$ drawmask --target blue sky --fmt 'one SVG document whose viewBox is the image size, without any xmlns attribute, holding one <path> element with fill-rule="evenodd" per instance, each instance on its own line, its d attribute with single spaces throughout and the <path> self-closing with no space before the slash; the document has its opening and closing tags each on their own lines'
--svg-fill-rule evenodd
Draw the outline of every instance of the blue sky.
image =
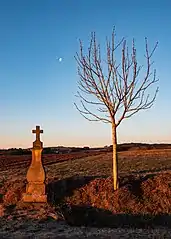
<svg viewBox="0 0 171 239">
<path fill-rule="evenodd" d="M 170 56 L 171 50 L 171 17 L 170 13 L 171 1 L 167 0 L 136 1 L 90 0 L 24 0 L 0 0 L 0 106 L 1 110 L 0 123 L 0 148 L 21 147 L 31 147 L 34 137 L 30 131 L 38 124 L 45 130 L 42 139 L 45 146 L 67 145 L 74 146 L 102 146 L 111 144 L 111 126 L 105 124 L 88 122 L 76 111 L 74 104 L 78 78 L 76 64 L 74 56 L 79 47 L 78 38 L 83 41 L 85 48 L 88 47 L 91 31 L 96 31 L 97 39 L 103 44 L 106 36 L 110 36 L 113 26 L 115 26 L 118 40 L 124 36 L 130 41 L 135 37 L 138 55 L 143 62 L 144 48 L 144 37 L 148 37 L 150 46 L 154 45 L 156 41 L 160 43 L 154 57 L 160 87 L 158 96 L 154 106 L 151 110 L 141 112 L 130 119 L 122 122 L 118 129 L 118 142 L 160 142 L 171 143 L 171 113 L 170 109 L 171 95 L 171 83 L 170 76 L 171 60 Z M 55 57 L 62 57 L 62 62 L 57 61 Z"/>
</svg>

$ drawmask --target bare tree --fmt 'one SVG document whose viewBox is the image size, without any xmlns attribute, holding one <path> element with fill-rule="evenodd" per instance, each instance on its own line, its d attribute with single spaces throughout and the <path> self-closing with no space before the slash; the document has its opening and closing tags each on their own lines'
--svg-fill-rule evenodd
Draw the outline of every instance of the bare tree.
<svg viewBox="0 0 171 239">
<path fill-rule="evenodd" d="M 153 104 L 156 98 L 158 88 L 156 88 L 153 96 L 151 97 L 147 90 L 157 82 L 156 77 L 156 70 L 152 70 L 152 63 L 151 59 L 158 43 L 157 42 L 151 52 L 149 52 L 147 38 L 145 38 L 145 66 L 137 64 L 137 54 L 134 39 L 132 40 L 131 52 L 129 54 L 128 45 L 124 37 L 117 44 L 115 41 L 115 30 L 113 30 L 111 40 L 106 39 L 106 60 L 102 61 L 101 57 L 100 44 L 97 43 L 95 33 L 92 33 L 90 43 L 87 54 L 84 53 L 82 43 L 80 40 L 80 52 L 76 54 L 75 58 L 78 65 L 78 72 L 79 78 L 77 95 L 80 99 L 81 106 L 79 108 L 78 104 L 74 104 L 83 117 L 91 121 L 101 121 L 107 123 L 111 123 L 112 129 L 113 159 L 113 186 L 115 191 L 119 187 L 118 178 L 118 168 L 117 145 L 117 128 L 123 120 L 129 118 L 136 113 L 141 110 L 149 109 Z M 120 63 L 117 63 L 116 58 L 116 50 L 120 48 L 121 46 L 121 58 Z M 95 109 L 91 107 L 95 105 Z"/>
</svg>

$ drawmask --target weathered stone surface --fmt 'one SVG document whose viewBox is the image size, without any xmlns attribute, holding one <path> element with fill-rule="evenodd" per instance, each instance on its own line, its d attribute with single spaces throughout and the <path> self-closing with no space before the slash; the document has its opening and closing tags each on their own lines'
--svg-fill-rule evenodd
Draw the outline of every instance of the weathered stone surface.
<svg viewBox="0 0 171 239">
<path fill-rule="evenodd" d="M 33 203 L 37 203 L 35 202 L 42 203 L 46 203 L 47 201 L 47 195 L 43 195 L 35 194 L 34 193 L 30 194 L 27 193 L 23 195 L 23 200 L 24 202 Z"/>
<path fill-rule="evenodd" d="M 34 133 L 36 133 L 36 141 L 33 142 L 32 157 L 32 161 L 27 173 L 27 179 L 28 183 L 26 187 L 26 193 L 23 194 L 23 201 L 26 202 L 47 202 L 47 197 L 45 194 L 45 172 L 42 164 L 41 155 L 43 149 L 42 146 L 43 145 L 41 141 L 40 140 L 40 133 L 44 133 L 42 129 L 41 131 L 39 126 L 36 126 L 36 130 L 31 131 Z"/>
</svg>

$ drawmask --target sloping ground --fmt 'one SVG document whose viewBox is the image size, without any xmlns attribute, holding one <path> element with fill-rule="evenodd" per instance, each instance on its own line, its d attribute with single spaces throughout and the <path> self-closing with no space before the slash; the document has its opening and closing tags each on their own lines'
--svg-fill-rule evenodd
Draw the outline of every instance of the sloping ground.
<svg viewBox="0 0 171 239">
<path fill-rule="evenodd" d="M 83 187 L 74 191 L 72 196 L 65 199 L 65 200 L 73 205 L 83 205 L 90 206 L 103 209 L 108 210 L 114 213 L 127 213 L 129 212 L 134 214 L 141 213 L 150 213 L 154 215 L 161 213 L 166 213 L 171 214 L 171 173 L 162 173 L 158 175 L 151 178 L 144 177 L 138 178 L 134 177 L 130 178 L 128 182 L 124 185 L 121 185 L 120 189 L 114 192 L 113 189 L 113 182 L 112 177 L 104 178 L 98 178 L 93 180 L 89 183 Z"/>
<path fill-rule="evenodd" d="M 40 205 L 40 208 L 34 205 L 24 205 L 20 202 L 21 196 L 25 189 L 26 179 L 25 181 L 26 168 L 11 169 L 2 173 L 0 177 L 0 238 L 35 238 L 55 238 L 171 238 L 171 173 L 169 173 L 171 166 L 171 150 L 163 151 L 122 152 L 119 156 L 120 188 L 117 192 L 113 192 L 111 173 L 112 160 L 110 154 L 96 156 L 50 165 L 45 167 L 47 174 L 47 188 L 49 204 L 45 205 Z M 85 227 L 81 226 L 92 226 L 95 228 Z M 155 228 L 153 231 L 147 228 Z M 144 230 L 136 228 L 146 228 Z M 109 228 L 100 228 L 105 226 Z"/>
<path fill-rule="evenodd" d="M 25 190 L 25 181 L 17 181 L 10 183 L 6 183 L 1 187 L 0 192 L 2 196 L 1 202 L 2 210 L 2 216 L 9 217 L 9 215 L 13 218 L 19 217 L 24 213 L 26 217 L 36 219 L 45 219 L 49 218 L 49 215 L 56 215 L 55 217 L 66 222 L 71 225 L 76 226 L 116 227 L 143 227 L 164 226 L 171 227 L 171 173 L 161 173 L 156 176 L 150 177 L 129 176 L 127 179 L 124 178 L 120 180 L 121 184 L 120 188 L 114 192 L 112 187 L 113 183 L 111 177 L 105 178 L 71 178 L 55 182 L 49 182 L 47 190 L 49 204 L 45 205 L 40 205 L 40 209 L 35 208 L 36 205 L 24 204 L 20 201 L 23 193 Z"/>
<path fill-rule="evenodd" d="M 67 238 L 91 238 L 89 239 L 102 238 L 106 239 L 113 238 L 171 238 L 171 177 L 171 173 L 163 173 L 153 177 L 139 177 L 131 176 L 126 179 L 121 180 L 121 187 L 117 192 L 113 192 L 112 185 L 112 178 L 98 178 L 91 180 L 85 185 L 71 192 L 72 188 L 76 180 L 67 179 L 64 190 L 59 190 L 60 185 L 55 189 L 58 194 L 58 206 L 53 205 L 54 201 L 49 202 L 49 204 L 25 204 L 20 201 L 25 186 L 25 182 L 16 181 L 15 183 L 6 183 L 0 190 L 5 194 L 0 205 L 0 213 L 1 217 L 0 224 L 0 238 L 36 238 L 52 238 L 64 239 Z M 81 183 L 84 181 L 81 178 Z M 84 182 L 88 181 L 85 178 Z"/>
<path fill-rule="evenodd" d="M 97 155 L 104 154 L 103 152 L 93 151 L 87 151 L 89 152 L 84 151 L 82 152 L 71 153 L 59 154 L 54 154 L 42 155 L 42 159 L 43 165 L 50 165 L 66 161 L 84 158 Z M 15 169 L 13 168 L 23 167 L 21 168 L 27 167 L 30 165 L 32 156 L 30 155 L 0 155 L 0 171 L 3 171 L 11 169 L 9 168 Z"/>
<path fill-rule="evenodd" d="M 113 192 L 112 183 L 112 177 L 95 179 L 86 185 L 73 191 L 73 196 L 65 197 L 64 200 L 67 204 L 68 210 L 66 210 L 66 217 L 69 223 L 73 225 L 105 226 L 115 227 L 118 226 L 123 226 L 126 222 L 126 227 L 134 226 L 137 227 L 144 227 L 160 225 L 171 227 L 171 173 L 163 173 L 151 178 L 144 177 L 131 179 L 117 191 Z"/>
</svg>

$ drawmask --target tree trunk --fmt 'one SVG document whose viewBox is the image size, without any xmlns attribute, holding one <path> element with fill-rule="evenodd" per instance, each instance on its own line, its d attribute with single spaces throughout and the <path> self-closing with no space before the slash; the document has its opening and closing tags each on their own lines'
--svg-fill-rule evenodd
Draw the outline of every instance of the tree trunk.
<svg viewBox="0 0 171 239">
<path fill-rule="evenodd" d="M 117 147 L 117 135 L 115 122 L 112 122 L 112 136 L 113 152 L 113 183 L 114 191 L 118 189 L 119 188 L 118 175 L 118 162 Z"/>
</svg>

